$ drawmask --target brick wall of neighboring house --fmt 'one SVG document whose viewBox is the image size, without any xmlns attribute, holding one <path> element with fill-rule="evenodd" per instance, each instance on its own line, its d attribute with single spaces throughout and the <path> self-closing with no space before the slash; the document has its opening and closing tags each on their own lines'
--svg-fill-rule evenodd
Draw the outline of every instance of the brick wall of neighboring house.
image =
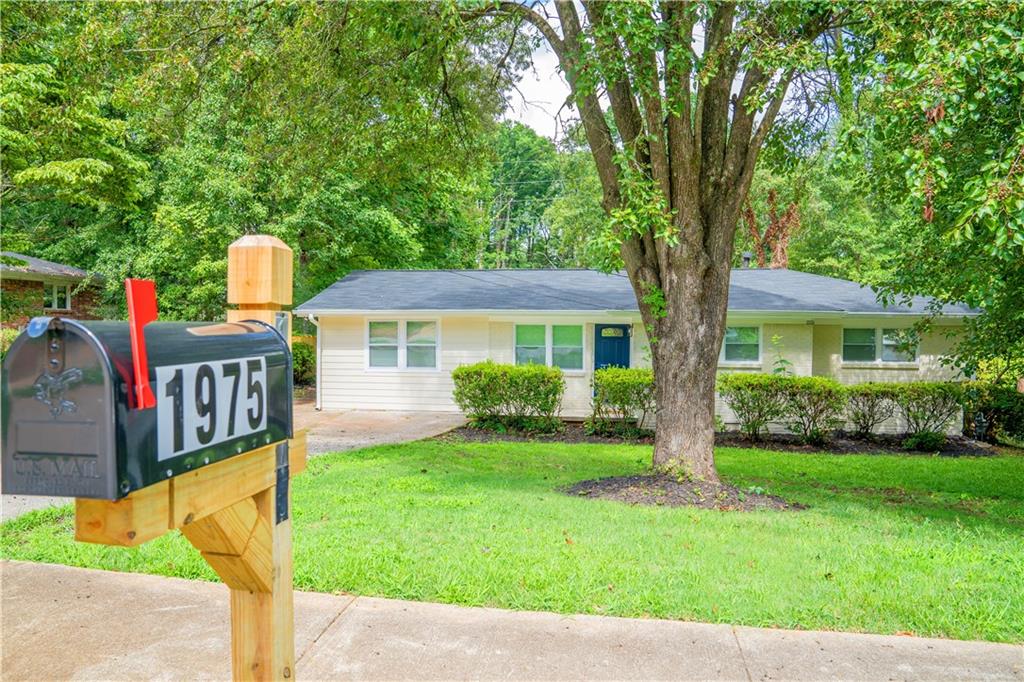
<svg viewBox="0 0 1024 682">
<path fill-rule="evenodd" d="M 51 312 L 44 309 L 45 288 L 51 284 L 37 281 L 12 279 L 4 277 L 0 282 L 0 327 L 22 329 L 31 318 Z M 101 292 L 96 286 L 76 289 L 77 285 L 71 284 L 71 309 L 66 311 L 51 311 L 55 314 L 71 318 L 84 319 L 98 319 L 101 300 Z"/>
</svg>

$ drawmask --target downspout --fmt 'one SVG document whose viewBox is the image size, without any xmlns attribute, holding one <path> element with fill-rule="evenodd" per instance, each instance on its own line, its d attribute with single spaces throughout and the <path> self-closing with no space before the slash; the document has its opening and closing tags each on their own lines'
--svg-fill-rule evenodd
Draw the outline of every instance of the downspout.
<svg viewBox="0 0 1024 682">
<path fill-rule="evenodd" d="M 307 314 L 307 320 L 314 325 L 317 331 L 316 338 L 316 346 L 315 359 L 316 363 L 315 374 L 315 410 L 321 410 L 321 364 L 322 346 L 320 325 L 314 314 Z"/>
</svg>

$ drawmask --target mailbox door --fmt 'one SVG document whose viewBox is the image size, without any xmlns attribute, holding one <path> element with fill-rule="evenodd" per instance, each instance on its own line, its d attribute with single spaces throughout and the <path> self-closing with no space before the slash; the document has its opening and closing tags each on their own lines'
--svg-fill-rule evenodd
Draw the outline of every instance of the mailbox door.
<svg viewBox="0 0 1024 682">
<path fill-rule="evenodd" d="M 114 415 L 116 381 L 106 354 L 95 338 L 82 329 L 53 320 L 40 319 L 37 323 L 37 336 L 22 334 L 13 343 L 3 363 L 2 393 L 3 399 L 3 445 L 2 468 L 3 492 L 37 495 L 113 498 L 117 497 L 116 433 Z"/>
</svg>

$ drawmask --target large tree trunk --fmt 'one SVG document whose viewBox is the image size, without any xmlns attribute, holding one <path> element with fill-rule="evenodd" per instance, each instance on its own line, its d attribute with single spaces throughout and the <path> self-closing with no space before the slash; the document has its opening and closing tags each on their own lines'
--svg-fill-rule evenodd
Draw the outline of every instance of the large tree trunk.
<svg viewBox="0 0 1024 682">
<path fill-rule="evenodd" d="M 666 296 L 665 315 L 647 327 L 656 331 L 651 346 L 656 389 L 657 414 L 653 465 L 657 469 L 710 482 L 718 482 L 714 461 L 714 414 L 716 370 L 723 336 L 730 269 L 707 267 L 700 278 L 693 278 L 684 270 L 675 279 L 677 286 Z"/>
</svg>

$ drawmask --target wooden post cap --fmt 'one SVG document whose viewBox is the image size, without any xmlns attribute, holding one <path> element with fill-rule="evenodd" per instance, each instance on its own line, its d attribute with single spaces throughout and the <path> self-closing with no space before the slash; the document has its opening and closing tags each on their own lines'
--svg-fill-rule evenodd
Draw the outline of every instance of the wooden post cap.
<svg viewBox="0 0 1024 682">
<path fill-rule="evenodd" d="M 293 250 L 279 238 L 268 235 L 246 235 L 233 242 L 228 248 L 228 303 L 243 306 L 257 306 L 276 307 L 292 305 Z"/>
</svg>

